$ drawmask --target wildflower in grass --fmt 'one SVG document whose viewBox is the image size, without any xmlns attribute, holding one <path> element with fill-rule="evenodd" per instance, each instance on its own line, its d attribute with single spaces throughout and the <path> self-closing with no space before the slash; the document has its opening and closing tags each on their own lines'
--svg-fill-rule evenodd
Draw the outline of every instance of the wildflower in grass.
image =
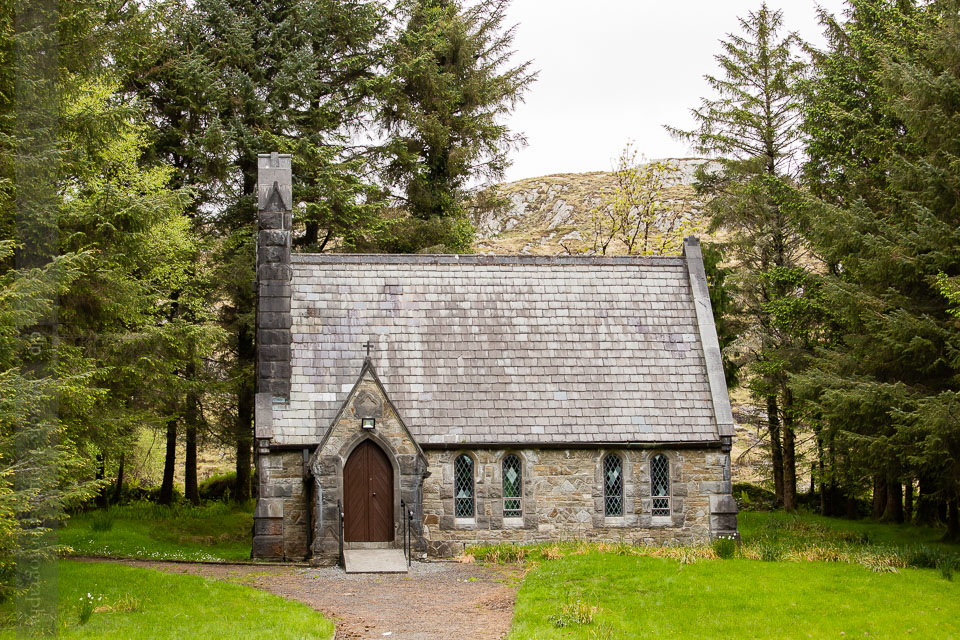
<svg viewBox="0 0 960 640">
<path fill-rule="evenodd" d="M 85 625 L 90 619 L 94 611 L 97 602 L 102 600 L 102 595 L 96 599 L 89 591 L 85 597 L 81 596 L 78 611 L 78 620 L 81 625 Z"/>
</svg>

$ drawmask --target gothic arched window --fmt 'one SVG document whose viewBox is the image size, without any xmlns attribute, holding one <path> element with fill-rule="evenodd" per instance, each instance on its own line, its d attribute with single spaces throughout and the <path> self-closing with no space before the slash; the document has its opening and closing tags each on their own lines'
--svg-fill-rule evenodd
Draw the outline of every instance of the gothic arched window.
<svg viewBox="0 0 960 640">
<path fill-rule="evenodd" d="M 612 453 L 604 457 L 602 465 L 604 480 L 604 516 L 623 516 L 623 463 L 619 455 Z"/>
<path fill-rule="evenodd" d="M 650 466 L 652 505 L 652 516 L 670 516 L 670 463 L 664 454 L 657 454 L 651 458 Z"/>
<path fill-rule="evenodd" d="M 473 518 L 475 514 L 475 500 L 474 463 L 472 458 L 465 454 L 461 454 L 454 460 L 454 502 L 455 518 Z"/>
<path fill-rule="evenodd" d="M 502 461 L 503 509 L 503 518 L 522 518 L 522 467 L 520 459 L 515 454 L 508 454 Z"/>
</svg>

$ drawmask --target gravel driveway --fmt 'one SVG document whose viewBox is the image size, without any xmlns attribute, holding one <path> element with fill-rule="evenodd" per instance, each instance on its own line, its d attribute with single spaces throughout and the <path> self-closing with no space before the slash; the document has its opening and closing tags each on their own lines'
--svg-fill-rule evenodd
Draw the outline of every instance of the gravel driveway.
<svg viewBox="0 0 960 640">
<path fill-rule="evenodd" d="M 414 563 L 409 574 L 346 574 L 337 567 L 312 568 L 289 566 L 215 565 L 127 560 L 125 564 L 242 583 L 286 598 L 303 602 L 328 616 L 336 623 L 336 639 L 383 638 L 408 640 L 501 639 L 509 629 L 520 572 L 516 569 L 444 562 Z"/>
</svg>

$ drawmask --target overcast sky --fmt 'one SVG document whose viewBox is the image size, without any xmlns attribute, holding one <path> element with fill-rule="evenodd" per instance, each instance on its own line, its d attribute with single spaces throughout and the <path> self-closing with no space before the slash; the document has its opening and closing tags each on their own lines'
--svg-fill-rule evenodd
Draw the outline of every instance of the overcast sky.
<svg viewBox="0 0 960 640">
<path fill-rule="evenodd" d="M 516 60 L 532 60 L 540 76 L 509 120 L 512 129 L 526 133 L 529 145 L 513 155 L 513 166 L 507 170 L 508 181 L 556 173 L 608 170 L 629 138 L 647 158 L 681 157 L 692 155 L 685 144 L 672 139 L 663 129 L 663 123 L 688 129 L 693 126 L 687 110 L 697 105 L 701 96 L 710 95 L 702 75 L 716 71 L 713 56 L 719 52 L 719 40 L 738 29 L 737 17 L 757 8 L 761 0 L 513 0 L 509 14 L 511 23 L 518 24 L 515 42 Z M 818 4 L 834 14 L 843 12 L 843 0 L 770 0 L 767 6 L 784 10 L 784 29 L 796 31 L 806 40 L 821 46 L 824 39 L 815 13 Z"/>
</svg>

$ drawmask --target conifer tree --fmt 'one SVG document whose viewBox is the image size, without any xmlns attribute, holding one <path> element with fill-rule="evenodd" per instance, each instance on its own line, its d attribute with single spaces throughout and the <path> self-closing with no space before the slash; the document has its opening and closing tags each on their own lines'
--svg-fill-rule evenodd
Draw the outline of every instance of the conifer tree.
<svg viewBox="0 0 960 640">
<path fill-rule="evenodd" d="M 724 246 L 725 254 L 737 264 L 730 278 L 742 332 L 737 344 L 749 363 L 752 375 L 747 383 L 755 396 L 765 404 L 773 466 L 773 477 L 778 501 L 790 510 L 796 506 L 796 472 L 795 451 L 796 409 L 788 383 L 788 372 L 801 366 L 806 342 L 813 329 L 796 319 L 798 309 L 809 305 L 805 286 L 810 276 L 803 267 L 807 252 L 790 188 L 795 182 L 801 140 L 797 126 L 800 119 L 800 89 L 806 66 L 797 53 L 800 43 L 793 33 L 782 35 L 782 13 L 763 6 L 740 20 L 741 35 L 731 34 L 721 43 L 722 53 L 716 56 L 724 75 L 705 77 L 716 94 L 691 111 L 698 127 L 690 132 L 668 127 L 671 134 L 690 143 L 697 153 L 715 157 L 721 169 L 714 171 L 706 164 L 698 172 L 698 191 L 711 198 L 708 204 L 714 228 L 727 230 L 731 239 Z"/>
<path fill-rule="evenodd" d="M 920 477 L 922 498 L 943 500 L 949 505 L 948 539 L 960 536 L 957 512 L 960 470 L 956 463 L 960 434 L 956 410 L 960 379 L 960 328 L 942 284 L 960 273 L 960 172 L 960 128 L 960 20 L 956 1 L 930 5 L 913 21 L 915 48 L 907 51 L 892 39 L 879 58 L 872 79 L 878 90 L 878 110 L 902 123 L 899 143 L 885 156 L 884 198 L 878 203 L 865 198 L 813 209 L 812 237 L 841 269 L 831 283 L 830 301 L 841 313 L 843 338 L 802 379 L 818 392 L 813 402 L 835 430 L 849 438 L 865 465 L 886 480 L 885 518 L 903 520 L 902 483 Z"/>
<path fill-rule="evenodd" d="M 824 428 L 818 438 L 829 459 L 843 462 L 843 468 L 825 467 L 822 480 L 834 488 L 820 495 L 825 513 L 838 513 L 841 494 L 848 496 L 847 505 L 865 488 L 860 478 L 872 478 L 875 516 L 902 521 L 903 480 L 912 486 L 912 478 L 905 478 L 903 449 L 888 409 L 899 401 L 890 396 L 892 390 L 853 382 L 875 366 L 866 363 L 894 356 L 892 350 L 880 357 L 875 338 L 859 320 L 867 308 L 880 309 L 884 304 L 873 294 L 888 287 L 889 275 L 878 272 L 868 275 L 874 267 L 887 268 L 879 263 L 865 269 L 878 220 L 899 217 L 891 178 L 895 164 L 912 153 L 913 144 L 901 117 L 892 107 L 892 96 L 882 73 L 887 59 L 911 59 L 931 16 L 908 1 L 854 0 L 843 22 L 824 14 L 828 51 L 814 53 L 816 74 L 807 87 L 803 127 L 807 141 L 807 161 L 804 168 L 805 183 L 820 200 L 807 209 L 807 234 L 831 273 L 825 289 L 834 318 L 833 342 L 808 375 L 798 377 L 808 415 Z M 860 359 L 868 351 L 872 357 Z"/>
<path fill-rule="evenodd" d="M 388 45 L 387 74 L 381 81 L 382 103 L 379 119 L 389 139 L 381 151 L 385 159 L 385 176 L 389 182 L 399 186 L 403 193 L 401 201 L 413 217 L 420 220 L 462 219 L 467 186 L 475 179 L 501 179 L 508 164 L 508 151 L 524 142 L 522 136 L 510 130 L 503 121 L 535 78 L 528 61 L 512 65 L 514 28 L 503 29 L 508 3 L 504 0 L 483 0 L 468 5 L 460 0 L 409 0 L 399 5 L 406 22 L 394 41 Z M 470 238 L 455 234 L 445 244 L 457 251 L 469 246 Z"/>
<path fill-rule="evenodd" d="M 375 224 L 381 192 L 364 177 L 366 161 L 348 149 L 351 129 L 359 124 L 369 107 L 371 82 L 377 60 L 375 41 L 383 27 L 383 11 L 378 3 L 329 0 L 277 0 L 265 3 L 242 0 L 172 1 L 163 5 L 164 43 L 131 79 L 131 86 L 150 103 L 161 130 L 153 151 L 176 168 L 178 183 L 193 188 L 195 197 L 189 208 L 197 232 L 206 234 L 216 250 L 213 255 L 220 321 L 228 336 L 220 366 L 231 386 L 230 397 L 217 404 L 226 438 L 236 447 L 237 488 L 233 497 L 242 501 L 250 496 L 254 379 L 254 255 L 257 154 L 271 150 L 294 154 L 295 246 L 311 251 L 353 246 Z M 196 398 L 184 403 L 185 414 L 167 425 L 168 457 L 165 474 L 171 488 L 178 426 L 183 421 L 189 445 L 196 441 Z"/>
</svg>

